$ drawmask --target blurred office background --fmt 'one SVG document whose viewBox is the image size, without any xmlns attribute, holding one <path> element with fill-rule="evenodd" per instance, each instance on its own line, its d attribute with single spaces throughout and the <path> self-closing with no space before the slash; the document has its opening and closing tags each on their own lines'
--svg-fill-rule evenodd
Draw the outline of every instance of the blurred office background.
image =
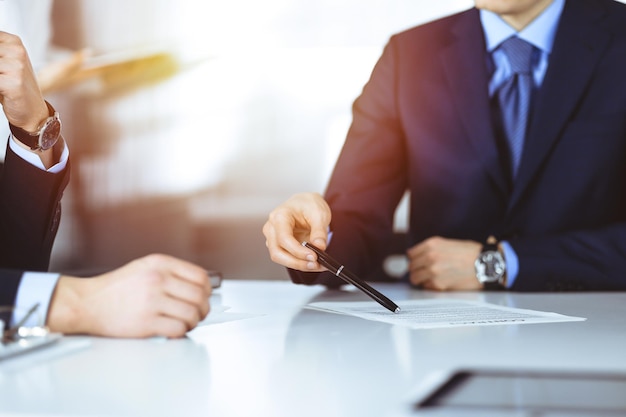
<svg viewBox="0 0 626 417">
<path fill-rule="evenodd" d="M 139 256 L 154 252 L 169 253 L 224 272 L 227 279 L 286 279 L 286 272 L 269 261 L 261 230 L 270 210 L 295 192 L 323 190 L 350 124 L 352 106 L 391 33 L 473 6 L 472 0 L 354 0 L 305 2 L 294 0 L 107 0 L 1 0 L 0 12 L 8 13 L 7 4 L 21 1 L 21 20 L 13 21 L 32 45 L 27 45 L 36 64 L 54 74 L 55 64 L 72 62 L 74 52 L 82 50 L 86 57 L 78 74 L 69 71 L 65 81 L 46 87 L 46 96 L 61 111 L 65 135 L 72 153 L 72 180 L 64 198 L 62 225 L 53 252 L 52 269 L 81 274 L 111 269 Z M 44 44 L 45 20 L 49 17 L 49 44 Z M 30 33 L 33 19 L 41 23 Z M 50 47 L 44 55 L 41 44 Z"/>
</svg>

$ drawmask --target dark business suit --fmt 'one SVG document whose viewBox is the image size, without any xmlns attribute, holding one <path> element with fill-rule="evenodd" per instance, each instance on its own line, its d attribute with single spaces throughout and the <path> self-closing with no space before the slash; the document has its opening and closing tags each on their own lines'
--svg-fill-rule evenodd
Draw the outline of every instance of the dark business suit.
<svg viewBox="0 0 626 417">
<path fill-rule="evenodd" d="M 56 174 L 47 173 L 31 165 L 19 157 L 7 147 L 6 155 L 4 164 L 0 164 L 0 305 L 13 305 L 23 270 L 38 271 L 47 271 L 53 243 L 59 225 L 60 215 L 60 198 L 69 178 L 69 165 L 62 173 Z"/>
<path fill-rule="evenodd" d="M 478 10 L 472 9 L 406 31 L 392 37 L 353 109 L 353 122 L 325 195 L 333 212 L 332 227 L 334 234 L 328 251 L 364 277 L 386 256 L 394 209 L 406 189 L 411 190 L 409 247 L 433 235 L 484 242 L 489 235 L 509 241 L 519 257 L 520 270 L 512 289 L 526 291 L 559 290 L 626 290 L 626 5 L 609 0 L 566 0 L 543 84 L 534 97 L 532 118 L 517 179 L 511 181 L 509 162 L 497 133 L 488 92 L 489 64 Z M 290 272 L 295 282 L 336 284 L 336 278 L 326 273 L 318 277 Z"/>
</svg>

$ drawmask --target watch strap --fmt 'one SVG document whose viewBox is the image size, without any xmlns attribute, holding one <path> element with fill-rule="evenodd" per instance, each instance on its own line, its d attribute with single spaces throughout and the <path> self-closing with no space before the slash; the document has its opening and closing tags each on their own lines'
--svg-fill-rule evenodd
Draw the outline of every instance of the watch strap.
<svg viewBox="0 0 626 417">
<path fill-rule="evenodd" d="M 10 129 L 13 136 L 20 142 L 28 147 L 32 150 L 39 149 L 40 145 L 39 141 L 40 139 L 41 131 L 45 126 L 45 120 L 44 124 L 39 128 L 37 132 L 32 133 L 25 130 L 10 123 L 9 124 Z M 48 101 L 45 101 L 46 105 L 48 109 L 48 118 L 53 117 L 56 113 L 56 111 Z"/>
<path fill-rule="evenodd" d="M 483 284 L 483 288 L 486 290 L 492 291 L 497 290 L 505 290 L 505 286 L 500 282 L 486 282 L 484 283 Z"/>
<path fill-rule="evenodd" d="M 487 242 L 488 243 L 484 243 L 482 247 L 481 252 L 492 251 L 498 251 L 498 245 L 497 243 L 493 243 Z"/>
</svg>

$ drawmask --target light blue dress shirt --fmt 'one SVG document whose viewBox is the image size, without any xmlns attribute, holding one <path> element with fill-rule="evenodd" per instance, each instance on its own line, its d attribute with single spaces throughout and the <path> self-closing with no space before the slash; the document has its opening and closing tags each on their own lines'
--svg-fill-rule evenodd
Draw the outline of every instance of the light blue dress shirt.
<svg viewBox="0 0 626 417">
<path fill-rule="evenodd" d="M 480 17 L 485 37 L 487 49 L 492 60 L 494 70 L 489 83 L 489 96 L 492 98 L 501 85 L 512 75 L 509 62 L 504 52 L 497 48 L 503 41 L 515 35 L 533 45 L 538 51 L 533 63 L 533 78 L 536 89 L 541 85 L 547 69 L 556 31 L 563 8 L 565 0 L 554 0 L 539 16 L 519 32 L 507 24 L 501 17 L 494 13 L 486 10 L 480 10 Z M 514 250 L 508 242 L 502 241 L 502 245 L 507 265 L 507 287 L 511 287 L 514 283 L 519 271 L 519 260 Z"/>
</svg>

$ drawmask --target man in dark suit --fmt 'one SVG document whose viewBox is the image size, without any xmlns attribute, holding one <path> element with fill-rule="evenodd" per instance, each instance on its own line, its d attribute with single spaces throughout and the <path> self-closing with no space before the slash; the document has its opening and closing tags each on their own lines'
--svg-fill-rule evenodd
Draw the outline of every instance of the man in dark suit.
<svg viewBox="0 0 626 417">
<path fill-rule="evenodd" d="M 26 51 L 19 37 L 0 31 L 0 102 L 11 129 L 4 164 L 0 164 L 0 306 L 13 307 L 13 311 L 28 310 L 32 305 L 39 304 L 39 314 L 52 331 L 68 333 L 86 333 L 106 336 L 129 337 L 140 337 L 157 335 L 175 337 L 182 336 L 208 314 L 211 289 L 209 278 L 205 270 L 198 266 L 170 256 L 155 254 L 144 257 L 103 275 L 85 279 L 46 272 L 53 243 L 60 221 L 60 200 L 69 176 L 68 150 L 61 136 L 61 127 L 58 113 L 44 99 L 40 91 Z M 5 313 L 1 318 L 6 325 L 21 319 Z"/>
<path fill-rule="evenodd" d="M 330 274 L 305 274 L 297 271 L 322 272 L 314 253 L 299 244 L 304 239 L 326 249 L 329 231 L 333 231 L 327 251 L 364 277 L 387 255 L 394 211 L 405 190 L 410 190 L 410 224 L 407 248 L 410 283 L 424 288 L 439 290 L 464 290 L 501 288 L 524 291 L 587 290 L 626 290 L 626 6 L 613 0 L 476 0 L 475 8 L 393 35 L 353 108 L 353 122 L 324 197 L 309 192 L 293 196 L 271 213 L 264 230 L 271 259 L 290 268 L 294 282 L 336 285 L 342 283 Z M 521 38 L 530 51 L 530 96 L 520 153 L 514 155 L 501 88 L 515 75 L 516 53 L 509 53 L 503 45 L 510 38 Z"/>
</svg>

